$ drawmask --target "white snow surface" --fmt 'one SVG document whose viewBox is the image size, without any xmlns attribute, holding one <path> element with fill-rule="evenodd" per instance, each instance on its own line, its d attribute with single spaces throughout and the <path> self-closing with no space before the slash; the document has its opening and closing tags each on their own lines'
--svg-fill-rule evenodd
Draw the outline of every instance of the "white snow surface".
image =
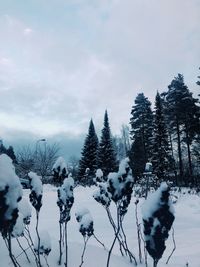
<svg viewBox="0 0 200 267">
<path fill-rule="evenodd" d="M 64 168 L 66 170 L 66 174 L 68 174 L 68 171 L 66 163 L 64 158 L 62 157 L 58 157 L 58 158 L 54 164 L 52 169 L 59 173 L 59 175 L 61 175 Z M 59 169 L 60 166 L 60 171 Z"/>
<path fill-rule="evenodd" d="M 7 155 L 4 154 L 0 155 L 0 191 L 3 191 L 8 185 L 8 191 L 5 196 L 6 200 L 6 204 L 9 206 L 5 214 L 6 219 L 11 219 L 13 210 L 18 207 L 18 202 L 17 204 L 18 199 L 22 197 L 22 187 L 18 176 L 16 175 L 14 165 L 13 167 L 12 160 Z"/>
<path fill-rule="evenodd" d="M 37 175 L 37 174 L 33 172 L 29 172 L 28 175 L 31 181 L 30 180 L 30 184 L 32 188 L 32 189 L 30 190 L 35 191 L 36 195 L 39 196 L 43 194 L 43 188 L 42 184 L 41 177 Z"/>
<path fill-rule="evenodd" d="M 176 249 L 167 266 L 165 263 L 173 248 L 173 243 L 171 233 L 166 243 L 167 247 L 162 258 L 158 263 L 158 267 L 185 267 L 188 261 L 190 267 L 200 267 L 200 205 L 200 197 L 196 195 L 190 195 L 187 193 L 184 195 L 180 195 L 178 201 L 175 205 L 176 218 L 173 225 L 175 231 Z M 91 211 L 94 222 L 94 234 L 105 244 L 106 248 L 110 248 L 112 242 L 114 237 L 112 226 L 110 225 L 104 208 L 93 199 L 92 195 L 96 187 L 85 188 L 81 186 L 77 186 L 74 190 L 75 201 L 71 213 L 71 219 L 68 223 L 68 245 L 69 267 L 76 267 L 80 265 L 83 246 L 82 238 L 80 238 L 79 225 L 76 221 L 75 213 L 82 205 Z M 40 216 L 39 231 L 46 230 L 51 234 L 52 250 L 48 257 L 48 262 L 51 267 L 58 267 L 59 249 L 58 243 L 59 237 L 59 225 L 58 221 L 59 215 L 59 211 L 56 203 L 57 199 L 57 188 L 50 185 L 44 185 L 43 202 L 43 207 L 40 212 Z M 108 254 L 108 250 L 104 250 L 100 244 L 91 236 L 88 242 L 85 254 L 83 267 L 105 267 Z M 124 219 L 124 227 L 127 237 L 127 241 L 131 250 L 138 260 L 137 233 L 135 219 L 135 199 L 133 196 L 127 214 Z M 110 267 L 133 267 L 134 265 L 129 263 L 127 257 L 121 257 L 118 246 L 116 243 L 111 256 Z M 8 251 L 1 236 L 0 238 L 0 248 L 1 266 L 6 267 L 12 266 L 9 257 Z M 23 254 L 18 259 L 20 265 L 26 267 L 35 267 L 34 258 L 29 250 L 26 251 L 31 259 L 31 265 L 27 261 Z M 30 230 L 34 240 L 35 238 L 35 224 L 36 222 L 35 213 L 33 213 L 30 226 Z M 12 247 L 14 255 L 19 255 L 21 251 L 14 237 L 12 240 Z M 144 201 L 140 198 L 138 206 L 138 214 L 139 222 L 142 222 L 141 207 Z M 24 197 L 29 200 L 29 190 L 24 188 Z M 113 202 L 110 207 L 112 213 L 115 219 L 115 207 Z M 26 249 L 27 245 L 23 237 L 19 237 L 21 243 Z M 148 255 L 148 266 L 152 266 L 152 259 Z M 41 257 L 42 264 L 46 266 L 43 257 Z M 145 267 L 144 262 L 137 267 Z M 64 267 L 64 259 L 61 266 Z"/>
</svg>

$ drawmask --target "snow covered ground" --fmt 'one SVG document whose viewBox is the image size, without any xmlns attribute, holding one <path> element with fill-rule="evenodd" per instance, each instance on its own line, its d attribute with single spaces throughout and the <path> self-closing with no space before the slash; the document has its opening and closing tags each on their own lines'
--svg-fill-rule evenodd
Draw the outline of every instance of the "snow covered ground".
<svg viewBox="0 0 200 267">
<path fill-rule="evenodd" d="M 164 253 L 163 257 L 157 265 L 161 267 L 167 266 L 171 267 L 185 267 L 187 262 L 189 267 L 200 267 L 200 196 L 186 194 L 180 196 L 175 206 L 175 220 L 174 224 L 176 244 L 177 248 L 172 257 L 168 265 L 165 263 L 173 247 L 172 237 L 171 234 L 167 242 L 167 248 Z M 94 187 L 88 188 L 80 187 L 76 187 L 74 191 L 75 200 L 71 214 L 71 220 L 68 224 L 69 256 L 69 267 L 79 267 L 81 260 L 81 255 L 83 247 L 83 242 L 82 237 L 78 230 L 79 226 L 75 217 L 75 212 L 81 207 L 85 207 L 89 209 L 94 220 L 94 225 L 95 235 L 109 248 L 113 239 L 113 232 L 106 215 L 104 208 L 93 199 L 92 195 L 96 188 Z M 52 250 L 48 257 L 48 262 L 51 267 L 57 266 L 59 254 L 58 250 L 59 228 L 58 222 L 59 214 L 58 208 L 56 204 L 57 198 L 56 188 L 50 185 L 44 185 L 43 204 L 41 210 L 39 228 L 40 231 L 47 230 L 51 238 Z M 88 243 L 83 267 L 106 267 L 107 253 L 95 239 L 91 237 Z M 133 198 L 124 222 L 124 227 L 127 235 L 129 247 L 138 259 L 137 235 L 135 221 L 135 207 Z M 121 257 L 116 243 L 113 252 L 110 265 L 112 267 L 129 267 L 134 265 L 129 263 L 128 259 Z M 5 267 L 12 266 L 5 244 L 1 236 L 0 241 L 0 266 Z M 36 266 L 33 257 L 31 265 L 23 255 L 17 258 L 21 266 Z M 34 240 L 35 236 L 34 226 L 35 224 L 35 212 L 32 208 L 31 230 Z M 21 253 L 16 243 L 16 240 L 13 240 L 13 251 L 15 256 Z M 23 190 L 24 197 L 28 199 L 30 190 Z M 23 239 L 24 238 L 19 238 L 25 249 L 27 246 Z M 152 266 L 152 259 L 148 256 L 149 266 Z M 28 256 L 32 254 L 27 250 Z M 146 266 L 141 263 L 140 267 Z M 138 204 L 141 205 L 142 201 Z M 64 267 L 64 259 L 63 264 Z"/>
</svg>

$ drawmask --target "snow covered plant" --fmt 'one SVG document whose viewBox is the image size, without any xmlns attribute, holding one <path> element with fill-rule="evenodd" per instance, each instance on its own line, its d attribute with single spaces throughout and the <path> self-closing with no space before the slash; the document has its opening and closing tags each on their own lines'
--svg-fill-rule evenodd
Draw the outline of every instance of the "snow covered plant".
<svg viewBox="0 0 200 267">
<path fill-rule="evenodd" d="M 118 172 L 109 173 L 108 177 L 107 182 L 98 184 L 98 189 L 93 195 L 94 199 L 98 202 L 105 208 L 110 222 L 113 228 L 115 235 L 113 242 L 110 249 L 107 262 L 107 266 L 109 266 L 110 256 L 116 240 L 118 240 L 121 254 L 123 255 L 125 254 L 129 256 L 131 263 L 133 259 L 136 265 L 135 258 L 130 251 L 127 244 L 126 237 L 123 227 L 123 221 L 124 217 L 127 212 L 129 204 L 130 204 L 131 196 L 133 188 L 133 182 L 134 182 L 129 164 L 129 160 L 130 159 L 126 158 L 121 161 Z M 115 221 L 110 211 L 110 207 L 111 199 L 115 204 L 117 217 Z"/>
<path fill-rule="evenodd" d="M 16 259 L 12 253 L 11 240 L 11 236 L 18 217 L 18 203 L 22 196 L 22 189 L 21 184 L 18 177 L 15 173 L 15 169 L 10 158 L 7 155 L 3 154 L 0 157 L 0 231 L 4 240 L 9 251 L 9 255 L 11 259 L 14 266 L 19 266 Z"/>
<path fill-rule="evenodd" d="M 22 198 L 18 204 L 18 207 L 20 212 L 23 216 L 23 221 L 25 225 L 29 225 L 30 223 L 30 222 L 32 211 L 31 207 L 28 201 L 23 197 Z"/>
<path fill-rule="evenodd" d="M 36 232 L 38 240 L 37 260 L 37 263 L 39 267 L 41 266 L 40 255 L 39 251 L 40 243 L 40 238 L 38 230 L 39 218 L 39 213 L 42 206 L 43 187 L 42 186 L 41 177 L 37 175 L 37 174 L 33 172 L 29 172 L 28 174 L 30 181 L 30 188 L 31 192 L 29 196 L 31 204 L 35 208 L 36 212 Z"/>
<path fill-rule="evenodd" d="M 59 157 L 56 161 L 52 168 L 53 174 L 54 183 L 61 186 L 62 182 L 64 181 L 64 179 L 68 177 L 68 171 L 65 161 L 63 157 Z"/>
<path fill-rule="evenodd" d="M 166 247 L 165 244 L 166 239 L 167 239 L 174 220 L 175 219 L 174 214 L 174 209 L 170 200 L 169 187 L 164 181 L 160 186 L 155 192 L 148 196 L 147 200 L 144 203 L 142 207 L 142 213 L 144 229 L 144 234 L 146 246 L 147 251 L 153 259 L 153 267 L 156 267 L 160 258 L 161 258 Z"/>
<path fill-rule="evenodd" d="M 36 252 L 40 254 L 41 255 L 43 255 L 46 262 L 47 266 L 49 266 L 47 259 L 47 257 L 51 251 L 51 240 L 49 235 L 47 231 L 44 231 L 40 232 L 40 244 L 38 244 L 38 239 L 35 240 L 34 248 Z"/>
<path fill-rule="evenodd" d="M 92 217 L 88 209 L 84 208 L 82 208 L 77 211 L 75 215 L 77 220 L 79 223 L 79 231 L 82 235 L 83 236 L 84 244 L 83 251 L 81 257 L 81 263 L 79 267 L 80 267 L 83 265 L 84 261 L 84 254 L 86 249 L 87 243 L 90 237 L 94 234 L 93 221 Z"/>
<path fill-rule="evenodd" d="M 62 241 L 65 242 L 66 258 L 65 266 L 67 267 L 68 265 L 68 257 L 67 253 L 68 249 L 67 238 L 67 223 L 69 222 L 70 218 L 70 213 L 72 206 L 74 202 L 73 190 L 74 186 L 74 181 L 72 177 L 69 177 L 65 179 L 61 187 L 59 187 L 57 191 L 58 195 L 57 205 L 58 205 L 60 213 L 59 224 L 60 231 L 59 248 L 60 252 L 59 261 L 59 265 L 61 265 L 62 257 Z M 63 234 L 63 227 L 64 229 L 64 237 Z"/>
<path fill-rule="evenodd" d="M 95 174 L 94 182 L 97 186 L 98 183 L 100 183 L 104 181 L 103 177 L 103 173 L 101 169 L 97 169 L 97 170 Z"/>
</svg>

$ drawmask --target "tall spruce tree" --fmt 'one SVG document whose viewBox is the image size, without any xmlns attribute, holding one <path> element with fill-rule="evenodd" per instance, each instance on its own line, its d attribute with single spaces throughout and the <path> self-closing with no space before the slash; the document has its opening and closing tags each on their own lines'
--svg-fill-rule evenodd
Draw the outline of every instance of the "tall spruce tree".
<svg viewBox="0 0 200 267">
<path fill-rule="evenodd" d="M 129 155 L 131 159 L 130 165 L 131 165 L 134 174 L 137 174 L 136 173 L 141 175 L 143 172 L 145 167 L 145 163 L 151 159 L 152 154 L 151 149 L 152 151 L 152 143 L 153 121 L 153 113 L 151 109 L 151 102 L 147 99 L 149 98 L 145 97 L 143 93 L 139 93 L 141 94 L 138 94 L 135 100 L 135 104 L 132 108 L 131 114 L 132 116 L 130 120 L 131 127 L 130 136 L 133 141 Z M 136 166 L 138 166 L 138 169 L 136 170 Z"/>
<path fill-rule="evenodd" d="M 102 170 L 105 177 L 109 174 L 109 172 L 117 171 L 117 162 L 115 153 L 114 149 L 113 144 L 109 122 L 107 110 L 105 111 L 104 120 L 104 126 L 102 130 L 100 143 L 99 144 L 98 155 L 97 160 L 98 158 L 98 168 L 100 168 Z"/>
<path fill-rule="evenodd" d="M 134 140 L 131 146 L 131 148 L 128 154 L 130 161 L 129 163 L 133 173 L 135 180 L 139 180 L 144 172 L 146 161 L 142 137 L 140 133 L 139 133 L 134 136 Z"/>
<path fill-rule="evenodd" d="M 167 104 L 167 111 L 168 123 L 173 132 L 176 137 L 178 150 L 179 166 L 180 181 L 183 181 L 184 176 L 183 171 L 182 152 L 181 143 L 185 142 L 187 149 L 189 175 L 192 176 L 193 169 L 192 165 L 191 152 L 191 145 L 194 139 L 196 134 L 198 134 L 200 128 L 199 119 L 200 111 L 199 113 L 198 99 L 193 98 L 192 94 L 184 83 L 184 79 L 183 75 L 179 74 L 173 79 L 171 83 L 168 87 L 168 91 L 166 96 Z M 186 183 L 189 181 L 184 181 Z"/>
<path fill-rule="evenodd" d="M 153 127 L 154 129 L 153 136 L 152 157 L 151 161 L 153 165 L 153 172 L 156 174 L 160 181 L 162 180 L 166 180 L 167 175 L 171 168 L 173 171 L 173 163 L 170 150 L 169 142 L 169 138 L 165 120 L 163 107 L 162 100 L 158 91 L 156 96 L 155 103 L 155 110 Z"/>
<path fill-rule="evenodd" d="M 91 120 L 89 126 L 88 135 L 87 133 L 82 151 L 82 156 L 80 162 L 79 161 L 78 179 L 81 184 L 87 185 L 91 185 L 93 182 L 93 177 L 95 177 L 95 172 L 97 168 L 97 160 L 98 142 L 98 138 L 96 134 L 94 125 L 92 119 Z"/>
</svg>

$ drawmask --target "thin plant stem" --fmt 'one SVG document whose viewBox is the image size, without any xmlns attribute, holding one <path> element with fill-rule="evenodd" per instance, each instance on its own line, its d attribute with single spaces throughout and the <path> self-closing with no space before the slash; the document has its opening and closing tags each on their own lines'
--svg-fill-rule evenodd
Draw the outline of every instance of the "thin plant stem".
<svg viewBox="0 0 200 267">
<path fill-rule="evenodd" d="M 60 221 L 59 223 L 60 236 L 59 243 L 59 251 L 60 255 L 59 253 L 59 259 L 58 264 L 61 265 L 62 259 L 62 224 Z"/>
<path fill-rule="evenodd" d="M 40 257 L 40 238 L 38 230 L 39 218 L 39 213 L 40 212 L 36 211 L 36 229 L 35 227 L 36 231 L 36 232 L 38 240 L 37 255 L 38 259 L 38 263 L 40 267 L 42 267 Z"/>
<path fill-rule="evenodd" d="M 137 229 L 138 245 L 139 255 L 139 260 L 141 264 L 142 262 L 142 258 L 141 245 L 141 241 L 140 230 L 140 226 L 138 218 L 138 212 L 137 210 L 138 204 L 136 201 L 135 205 L 135 207 L 136 205 L 135 210 L 136 223 Z"/>
<path fill-rule="evenodd" d="M 85 238 L 84 239 L 84 245 L 81 257 L 81 264 L 78 266 L 81 267 L 83 265 L 84 261 L 84 256 L 86 248 L 87 243 L 89 239 L 89 237 Z"/>
<path fill-rule="evenodd" d="M 29 236 L 29 240 L 24 234 L 24 237 L 26 240 L 35 258 L 35 260 L 37 267 L 39 267 L 38 260 L 37 256 L 33 248 L 32 247 L 32 246 L 29 241 L 30 237 Z"/>
<path fill-rule="evenodd" d="M 50 267 L 48 263 L 47 256 L 44 254 L 43 256 L 45 260 L 47 267 Z"/>
<path fill-rule="evenodd" d="M 67 222 L 65 222 L 65 248 L 66 258 L 65 267 L 69 266 L 68 265 L 68 250 L 67 235 Z"/>
<path fill-rule="evenodd" d="M 153 263 L 153 267 L 157 267 L 158 261 L 157 259 L 154 259 Z"/>
<path fill-rule="evenodd" d="M 174 233 L 174 229 L 172 226 L 172 234 L 173 242 L 174 246 L 173 249 L 166 262 L 167 265 L 169 261 L 173 254 L 176 249 L 176 245 Z"/>
<path fill-rule="evenodd" d="M 16 259 L 21 256 L 24 252 L 23 251 L 15 257 Z M 23 249 L 26 251 L 31 248 L 29 247 L 25 248 L 27 249 Z"/>
<path fill-rule="evenodd" d="M 106 267 L 109 267 L 109 264 L 112 251 L 118 236 L 120 230 L 119 219 L 118 221 L 119 213 L 117 208 L 117 219 L 118 223 L 117 230 L 115 233 L 115 237 L 110 248 L 108 255 Z"/>
<path fill-rule="evenodd" d="M 148 267 L 147 258 L 147 252 L 146 247 L 146 243 L 140 231 L 140 235 L 144 245 L 144 254 L 145 262 L 145 266 Z"/>
<path fill-rule="evenodd" d="M 115 234 L 116 236 L 117 228 L 117 227 L 114 221 L 110 212 L 109 208 L 106 208 L 106 211 L 110 222 L 113 228 Z M 122 239 L 121 241 L 119 237 L 120 233 L 120 231 L 117 235 L 117 239 L 119 244 L 121 255 L 124 256 L 124 254 L 122 250 L 123 247 L 124 251 L 125 251 L 124 245 Z"/>
<path fill-rule="evenodd" d="M 106 250 L 106 248 L 104 244 L 98 239 L 94 233 L 93 232 L 93 236 L 98 243 L 102 245 L 105 250 Z"/>
<path fill-rule="evenodd" d="M 7 240 L 9 253 L 9 256 L 12 262 L 15 267 L 20 267 L 20 266 L 16 259 L 12 253 L 12 246 L 11 239 L 11 235 L 9 232 Z"/>
<path fill-rule="evenodd" d="M 19 246 L 22 250 L 26 257 L 29 263 L 30 263 L 30 260 L 26 252 L 26 251 L 22 246 L 18 238 L 16 238 L 17 241 Z"/>
<path fill-rule="evenodd" d="M 123 220 L 120 215 L 120 228 L 124 237 L 124 242 L 126 249 L 127 252 L 129 256 L 130 261 L 131 263 L 133 258 L 134 261 L 136 266 L 137 266 L 137 262 L 135 257 L 131 252 L 128 247 L 126 235 L 124 231 L 122 222 Z"/>
</svg>

